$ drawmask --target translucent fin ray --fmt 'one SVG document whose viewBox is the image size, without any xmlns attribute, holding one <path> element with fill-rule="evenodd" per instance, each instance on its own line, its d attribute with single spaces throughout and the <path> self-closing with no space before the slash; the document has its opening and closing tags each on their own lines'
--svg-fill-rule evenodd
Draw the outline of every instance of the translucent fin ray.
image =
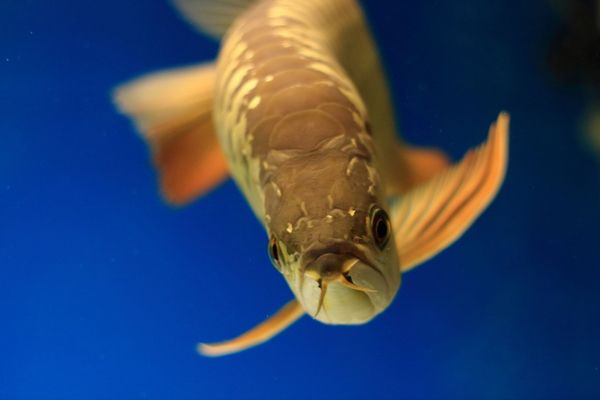
<svg viewBox="0 0 600 400">
<path fill-rule="evenodd" d="M 230 26 L 247 8 L 253 4 L 256 0 L 172 0 L 175 7 L 188 22 L 197 29 L 210 35 L 216 38 L 221 38 Z"/>
<path fill-rule="evenodd" d="M 210 344 L 202 343 L 198 344 L 197 350 L 201 355 L 216 357 L 239 352 L 264 343 L 284 330 L 304 315 L 304 310 L 296 300 L 292 300 L 285 305 L 275 314 L 260 324 L 241 335 L 233 339 L 217 343 Z"/>
<path fill-rule="evenodd" d="M 490 128 L 488 138 L 484 144 L 468 152 L 460 162 L 427 182 L 413 189 L 393 204 L 391 211 L 402 273 L 407 271 L 438 253 L 458 239 L 483 211 L 496 195 L 504 179 L 508 158 L 508 139 L 509 115 L 501 112 L 496 122 Z"/>
<path fill-rule="evenodd" d="M 219 145 L 212 122 L 212 114 L 215 79 L 215 72 L 213 64 L 203 64 L 159 72 L 144 76 L 117 88 L 114 92 L 114 101 L 120 111 L 130 117 L 151 149 L 155 166 L 158 172 L 161 190 L 165 199 L 171 203 L 180 205 L 190 201 L 204 193 L 225 179 L 228 174 L 228 167 Z"/>
</svg>

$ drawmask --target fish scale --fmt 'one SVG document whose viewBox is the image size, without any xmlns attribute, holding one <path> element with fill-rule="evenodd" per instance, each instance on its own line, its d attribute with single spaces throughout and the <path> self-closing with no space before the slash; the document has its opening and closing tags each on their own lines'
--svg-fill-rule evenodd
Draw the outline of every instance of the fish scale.
<svg viewBox="0 0 600 400">
<path fill-rule="evenodd" d="M 266 183 L 264 177 L 271 176 L 277 165 L 269 162 L 270 169 L 266 171 L 260 160 L 267 160 L 275 142 L 292 144 L 291 148 L 277 150 L 293 152 L 316 151 L 317 146 L 342 133 L 347 139 L 342 145 L 346 144 L 364 128 L 364 107 L 358 94 L 343 70 L 335 60 L 334 54 L 323 43 L 330 42 L 316 29 L 307 31 L 306 27 L 316 27 L 323 20 L 327 20 L 327 16 L 310 12 L 317 6 L 310 1 L 291 7 L 287 1 L 261 2 L 238 21 L 226 35 L 218 61 L 217 86 L 217 106 L 214 118 L 217 123 L 217 132 L 225 152 L 229 155 L 232 175 L 248 198 L 258 218 L 264 220 L 264 194 L 252 187 L 264 187 Z M 297 112 L 303 112 L 304 121 L 310 121 L 309 127 L 301 132 L 296 131 L 292 122 Z M 351 118 L 338 112 L 328 113 L 321 108 L 324 104 L 340 107 L 350 112 Z M 271 124 L 257 129 L 267 119 Z M 322 135 L 311 141 L 315 131 Z"/>
</svg>

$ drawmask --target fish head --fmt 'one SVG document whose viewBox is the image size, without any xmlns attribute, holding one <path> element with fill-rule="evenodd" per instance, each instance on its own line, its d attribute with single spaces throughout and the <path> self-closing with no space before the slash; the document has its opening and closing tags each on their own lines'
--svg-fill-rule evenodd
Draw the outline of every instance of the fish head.
<svg viewBox="0 0 600 400">
<path fill-rule="evenodd" d="M 311 171 L 318 164 L 318 160 L 312 160 L 311 166 L 305 166 L 285 175 L 286 179 L 275 181 L 274 189 L 266 192 L 269 217 L 266 224 L 269 235 L 268 251 L 274 266 L 282 273 L 297 299 L 311 317 L 328 324 L 359 324 L 367 322 L 386 308 L 392 301 L 399 287 L 401 277 L 397 253 L 385 197 L 377 187 L 379 183 L 367 169 L 368 164 L 355 166 L 354 176 L 348 176 L 345 169 L 349 161 L 342 156 L 338 159 L 330 154 L 328 158 L 328 173 L 318 173 L 318 169 Z M 321 181 L 310 184 L 316 173 Z M 343 167 L 339 174 L 336 166 Z"/>
</svg>

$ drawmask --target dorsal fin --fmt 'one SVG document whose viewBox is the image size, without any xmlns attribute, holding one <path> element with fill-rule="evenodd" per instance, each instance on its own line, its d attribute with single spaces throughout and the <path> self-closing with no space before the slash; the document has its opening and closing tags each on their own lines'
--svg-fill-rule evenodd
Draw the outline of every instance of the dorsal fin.
<svg viewBox="0 0 600 400">
<path fill-rule="evenodd" d="M 253 4 L 256 0 L 173 0 L 174 6 L 189 23 L 197 29 L 214 37 L 219 38 L 224 35 L 227 30 L 231 25 L 247 8 Z"/>
</svg>

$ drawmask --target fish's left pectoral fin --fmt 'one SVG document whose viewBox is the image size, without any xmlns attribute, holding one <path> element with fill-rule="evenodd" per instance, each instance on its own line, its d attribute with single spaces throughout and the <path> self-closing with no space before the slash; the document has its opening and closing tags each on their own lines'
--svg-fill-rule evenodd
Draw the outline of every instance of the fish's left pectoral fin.
<svg viewBox="0 0 600 400">
<path fill-rule="evenodd" d="M 113 94 L 115 103 L 121 112 L 129 116 L 133 121 L 150 148 L 155 167 L 158 173 L 160 188 L 164 198 L 171 204 L 182 205 L 207 192 L 226 178 L 229 174 L 227 163 L 219 145 L 213 124 L 212 117 L 215 77 L 215 69 L 213 64 L 201 64 L 187 67 L 177 68 L 144 76 L 117 88 Z"/>
<path fill-rule="evenodd" d="M 225 341 L 211 344 L 203 343 L 198 344 L 197 349 L 198 353 L 202 355 L 215 357 L 240 352 L 263 343 L 280 333 L 304 315 L 304 309 L 296 300 L 292 300 L 285 305 L 275 314 L 250 330 L 235 338 Z"/>
<path fill-rule="evenodd" d="M 392 205 L 391 212 L 397 247 L 402 272 L 407 271 L 437 254 L 458 239 L 483 211 L 496 195 L 504 179 L 508 158 L 508 139 L 509 115 L 502 112 L 495 123 L 491 125 L 487 141 L 478 148 L 470 150 L 460 162 L 425 183 L 414 188 Z"/>
</svg>

